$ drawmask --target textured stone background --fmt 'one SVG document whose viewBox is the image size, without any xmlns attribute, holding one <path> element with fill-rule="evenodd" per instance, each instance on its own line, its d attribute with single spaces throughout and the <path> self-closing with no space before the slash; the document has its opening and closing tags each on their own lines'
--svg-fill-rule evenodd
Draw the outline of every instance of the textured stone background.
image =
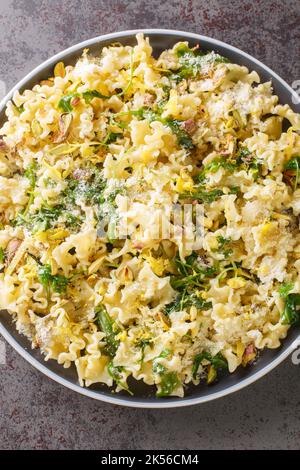
<svg viewBox="0 0 300 470">
<path fill-rule="evenodd" d="M 300 449 L 300 370 L 288 360 L 259 382 L 236 394 L 214 402 L 191 408 L 172 410 L 136 410 L 113 406 L 82 397 L 51 381 L 35 370 L 7 346 L 7 366 L 0 366 L 0 449 L 140 449 L 209 449 L 213 448 L 258 449 Z M 73 0 L 0 0 L 0 77 L 10 87 L 34 67 L 50 56 L 75 43 L 94 36 L 118 30 L 153 27 L 175 28 L 200 33 L 220 39 L 241 48 L 266 63 L 290 83 L 300 77 L 300 0 L 230 0 L 192 0 L 188 1 L 170 0 L 125 1 Z"/>
</svg>

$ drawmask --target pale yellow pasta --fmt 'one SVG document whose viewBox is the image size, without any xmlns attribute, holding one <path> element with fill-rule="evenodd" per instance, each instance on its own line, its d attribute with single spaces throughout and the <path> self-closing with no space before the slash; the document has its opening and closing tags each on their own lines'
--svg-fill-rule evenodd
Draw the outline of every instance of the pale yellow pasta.
<svg viewBox="0 0 300 470">
<path fill-rule="evenodd" d="M 292 325 L 299 320 L 300 292 L 299 216 L 300 212 L 300 117 L 274 95 L 271 82 L 261 83 L 257 73 L 229 61 L 213 52 L 204 55 L 199 48 L 189 48 L 188 43 L 179 43 L 155 59 L 148 39 L 139 34 L 135 46 L 111 45 L 92 57 L 87 50 L 74 66 L 59 65 L 49 79 L 22 93 L 16 92 L 6 108 L 6 120 L 0 130 L 0 310 L 7 310 L 12 314 L 19 332 L 27 336 L 34 347 L 39 347 L 47 360 L 54 359 L 64 367 L 75 366 L 81 386 L 102 383 L 124 393 L 132 393 L 127 382 L 129 376 L 157 387 L 157 396 L 183 396 L 188 383 L 198 384 L 202 378 L 212 385 L 222 367 L 230 372 L 251 365 L 264 348 L 278 348 Z M 283 122 L 289 123 L 288 130 L 283 130 Z"/>
</svg>

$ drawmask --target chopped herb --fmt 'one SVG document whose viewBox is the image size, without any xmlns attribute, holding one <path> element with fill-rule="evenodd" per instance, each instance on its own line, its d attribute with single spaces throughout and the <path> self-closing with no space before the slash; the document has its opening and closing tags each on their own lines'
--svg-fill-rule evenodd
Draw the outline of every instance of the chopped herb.
<svg viewBox="0 0 300 470">
<path fill-rule="evenodd" d="M 170 92 L 172 88 L 170 86 L 164 85 L 162 88 L 164 95 L 162 99 L 158 102 L 157 103 L 157 108 L 159 113 L 162 113 L 166 104 L 168 101 L 170 96 Z"/>
<path fill-rule="evenodd" d="M 80 217 L 74 215 L 74 214 L 67 212 L 65 215 L 65 222 L 67 227 L 75 229 L 81 226 L 82 220 Z"/>
<path fill-rule="evenodd" d="M 156 112 L 155 111 L 151 109 L 146 107 L 142 107 L 137 110 L 131 110 L 130 113 L 131 115 L 136 117 L 140 119 L 144 119 L 149 121 L 151 122 L 155 121 L 159 121 L 161 120 L 161 116 L 160 113 Z"/>
<path fill-rule="evenodd" d="M 245 147 L 241 148 L 237 154 L 236 158 L 237 166 L 238 164 L 240 170 L 244 170 L 252 174 L 252 178 L 253 177 L 255 181 L 259 176 L 261 172 L 261 163 L 249 149 Z"/>
<path fill-rule="evenodd" d="M 163 374 L 166 370 L 166 369 L 161 363 L 157 362 L 156 362 L 154 363 L 153 364 L 153 369 L 152 367 L 153 372 L 159 374 Z"/>
<path fill-rule="evenodd" d="M 177 254 L 175 258 L 175 265 L 180 274 L 185 275 L 190 274 L 192 269 L 193 271 L 194 269 L 198 259 L 198 255 L 194 250 L 192 253 L 183 260 L 180 257 L 178 253 Z"/>
<path fill-rule="evenodd" d="M 58 205 L 59 206 L 49 206 L 45 205 L 40 208 L 38 212 L 30 216 L 27 222 L 27 226 L 31 229 L 32 233 L 43 232 L 49 229 L 54 227 L 58 219 L 61 215 L 63 210 L 62 206 Z"/>
<path fill-rule="evenodd" d="M 196 379 L 197 377 L 198 370 L 201 363 L 204 359 L 210 362 L 212 366 L 213 366 L 215 370 L 222 369 L 228 369 L 228 365 L 226 360 L 221 353 L 219 353 L 214 356 L 213 356 L 208 352 L 205 351 L 195 356 L 193 363 L 192 370 L 193 378 Z"/>
<path fill-rule="evenodd" d="M 76 204 L 77 192 L 80 182 L 79 180 L 71 178 L 66 179 L 67 185 L 61 195 L 64 202 L 69 205 L 74 205 Z"/>
<path fill-rule="evenodd" d="M 219 251 L 223 253 L 225 259 L 232 255 L 232 249 L 230 248 L 228 248 L 228 243 L 229 245 L 232 241 L 231 238 L 226 238 L 220 235 L 221 236 L 217 236 L 218 248 L 215 250 L 213 251 Z"/>
<path fill-rule="evenodd" d="M 116 338 L 116 336 L 120 331 L 118 327 L 112 318 L 111 318 L 103 304 L 99 304 L 95 310 L 95 321 L 98 325 L 103 333 L 105 333 L 106 346 L 105 351 L 110 357 L 114 357 L 119 346 L 119 342 Z"/>
<path fill-rule="evenodd" d="M 118 139 L 123 137 L 123 134 L 121 133 L 113 132 L 109 132 L 106 137 L 104 141 L 105 144 L 108 145 L 109 145 L 117 141 Z"/>
<path fill-rule="evenodd" d="M 241 149 L 235 159 L 230 158 L 227 159 L 223 157 L 217 157 L 207 164 L 203 168 L 198 174 L 195 179 L 195 185 L 192 191 L 184 192 L 179 195 L 180 199 L 191 199 L 198 200 L 203 203 L 211 203 L 220 197 L 227 194 L 222 189 L 216 188 L 209 190 L 206 187 L 207 175 L 211 173 L 216 173 L 221 167 L 230 173 L 232 173 L 236 170 L 240 170 L 251 171 L 253 178 L 256 180 L 260 173 L 260 164 L 247 149 Z M 239 187 L 235 186 L 231 186 L 229 189 L 229 194 L 239 194 Z M 247 156 L 248 160 L 242 160 Z"/>
<path fill-rule="evenodd" d="M 192 198 L 193 200 L 197 200 L 203 203 L 211 203 L 220 197 L 224 195 L 224 194 L 223 190 L 216 188 L 212 190 L 209 191 L 202 188 L 203 187 L 199 188 L 195 187 L 196 190 L 192 192 L 184 192 L 179 195 L 180 199 L 188 199 Z"/>
<path fill-rule="evenodd" d="M 76 204 L 77 197 L 82 198 L 87 205 L 98 204 L 102 202 L 103 196 L 102 194 L 105 187 L 105 182 L 100 171 L 97 167 L 90 167 L 90 174 L 88 178 L 80 180 L 72 178 L 67 178 L 67 185 L 66 189 L 62 192 L 62 202 L 72 205 Z"/>
<path fill-rule="evenodd" d="M 52 206 L 44 205 L 35 213 L 29 216 L 24 212 L 19 213 L 16 218 L 12 223 L 13 226 L 20 226 L 24 225 L 30 230 L 34 233 L 41 231 L 45 231 L 54 226 L 62 212 L 63 209 L 62 206 Z"/>
</svg>

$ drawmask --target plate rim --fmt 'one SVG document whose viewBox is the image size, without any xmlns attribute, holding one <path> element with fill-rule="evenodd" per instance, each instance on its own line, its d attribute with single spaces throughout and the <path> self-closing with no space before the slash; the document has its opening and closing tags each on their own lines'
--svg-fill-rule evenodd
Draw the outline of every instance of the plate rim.
<svg viewBox="0 0 300 470">
<path fill-rule="evenodd" d="M 100 391 L 96 392 L 92 390 L 73 383 L 52 371 L 46 366 L 47 362 L 41 363 L 31 355 L 29 351 L 22 347 L 3 325 L 0 317 L 0 333 L 5 339 L 15 350 L 19 354 L 36 369 L 57 383 L 67 388 L 84 396 L 108 403 L 123 406 L 134 408 L 162 409 L 169 408 L 176 408 L 190 406 L 207 402 L 223 397 L 240 390 L 257 381 L 276 367 L 294 351 L 300 345 L 300 336 L 287 347 L 274 359 L 262 368 L 247 378 L 243 379 L 237 383 L 217 392 L 199 397 L 191 398 L 179 398 L 175 401 L 155 401 L 155 396 L 148 399 L 139 399 L 138 401 L 130 400 L 126 397 L 108 396 L 104 394 Z M 13 87 L 0 101 L 0 112 L 2 112 L 8 100 L 10 100 L 14 93 L 21 88 L 30 80 L 34 78 L 37 74 L 66 56 L 86 47 L 88 47 L 107 40 L 113 40 L 118 38 L 133 37 L 140 32 L 146 35 L 159 35 L 180 36 L 185 40 L 193 39 L 200 41 L 207 41 L 213 46 L 220 46 L 245 58 L 253 62 L 278 81 L 290 93 L 292 98 L 299 102 L 299 97 L 295 90 L 273 70 L 251 55 L 238 48 L 220 40 L 203 35 L 179 30 L 154 28 L 148 29 L 142 29 L 124 30 L 97 36 L 77 43 L 52 56 L 33 69 L 18 82 Z"/>
</svg>

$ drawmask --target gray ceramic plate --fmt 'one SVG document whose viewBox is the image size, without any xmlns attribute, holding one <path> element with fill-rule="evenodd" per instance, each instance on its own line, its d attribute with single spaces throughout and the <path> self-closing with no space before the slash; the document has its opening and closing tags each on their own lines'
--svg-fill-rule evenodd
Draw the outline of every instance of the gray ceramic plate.
<svg viewBox="0 0 300 470">
<path fill-rule="evenodd" d="M 38 350 L 32 350 L 26 338 L 18 334 L 8 312 L 1 312 L 0 325 L 0 332 L 17 352 L 36 368 L 62 385 L 82 394 L 93 398 L 111 403 L 135 407 L 162 408 L 178 407 L 201 403 L 218 398 L 238 390 L 252 383 L 274 368 L 288 356 L 298 344 L 300 328 L 295 327 L 290 330 L 287 338 L 279 349 L 264 351 L 254 366 L 239 369 L 233 374 L 223 376 L 216 384 L 209 386 L 203 384 L 187 387 L 185 398 L 175 398 L 159 399 L 154 396 L 155 391 L 150 387 L 138 382 L 131 383 L 130 387 L 134 392 L 134 397 L 128 396 L 125 391 L 118 394 L 112 392 L 108 387 L 97 384 L 89 388 L 81 388 L 78 383 L 77 374 L 75 368 L 65 369 L 54 361 L 45 362 Z M 279 97 L 281 103 L 290 105 L 295 111 L 300 112 L 300 104 L 294 105 L 292 99 L 293 95 L 297 98 L 291 87 L 275 73 L 256 59 L 238 49 L 216 40 L 200 35 L 178 31 L 168 30 L 139 30 L 114 33 L 90 39 L 65 50 L 51 58 L 35 69 L 16 85 L 0 104 L 0 126 L 5 119 L 4 112 L 5 104 L 11 97 L 15 90 L 23 90 L 31 87 L 41 80 L 51 76 L 55 64 L 61 60 L 66 64 L 73 64 L 85 48 L 89 48 L 92 53 L 97 53 L 105 46 L 113 42 L 120 42 L 125 45 L 135 45 L 135 34 L 142 32 L 149 37 L 156 57 L 163 49 L 171 48 L 177 41 L 189 41 L 192 46 L 200 43 L 203 50 L 213 50 L 227 57 L 235 63 L 247 66 L 251 70 L 257 71 L 263 81 L 272 80 L 274 91 Z"/>
</svg>

